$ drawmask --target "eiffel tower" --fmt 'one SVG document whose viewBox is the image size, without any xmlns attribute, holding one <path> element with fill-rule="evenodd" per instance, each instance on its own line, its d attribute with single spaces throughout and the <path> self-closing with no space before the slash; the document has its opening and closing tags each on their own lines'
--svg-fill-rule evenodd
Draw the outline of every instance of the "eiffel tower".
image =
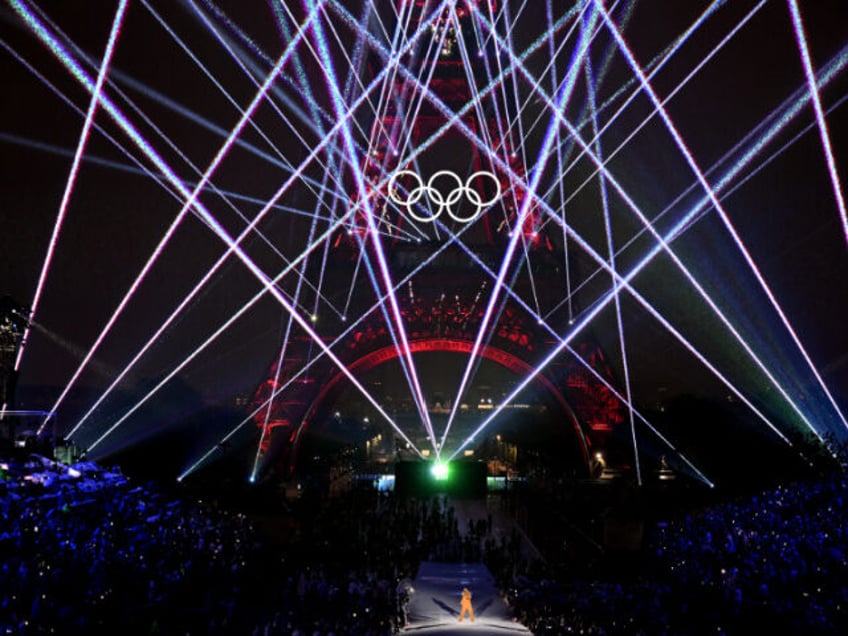
<svg viewBox="0 0 848 636">
<path fill-rule="evenodd" d="M 403 24 L 390 43 L 392 51 L 402 50 L 400 70 L 391 74 L 374 100 L 375 116 L 362 127 L 368 131 L 368 152 L 360 159 L 371 210 L 362 203 L 355 183 L 349 183 L 350 205 L 359 210 L 333 241 L 326 266 L 325 288 L 343 287 L 352 270 L 361 272 L 352 285 L 358 290 L 369 289 L 361 259 L 364 251 L 374 258 L 368 235 L 373 226 L 380 232 L 394 284 L 403 284 L 398 301 L 412 352 L 449 351 L 470 355 L 504 250 L 513 232 L 520 232 L 522 265 L 514 268 L 510 296 L 503 295 L 496 321 L 489 325 L 491 336 L 477 354 L 525 377 L 558 342 L 517 299 L 533 298 L 544 306 L 559 306 L 566 286 L 562 237 L 552 237 L 536 204 L 527 205 L 519 228 L 517 218 L 525 203 L 526 164 L 520 152 L 515 107 L 490 88 L 496 51 L 475 29 L 465 7 L 432 15 L 433 2 L 397 0 L 395 14 L 373 15 L 368 27 L 377 39 L 380 25 L 393 18 Z M 325 406 L 346 384 L 344 376 L 325 358 L 316 361 L 316 348 L 309 337 L 292 331 L 249 404 L 260 435 L 260 456 L 273 455 L 292 471 L 298 445 L 309 423 L 327 415 Z M 579 440 L 587 470 L 594 452 L 603 449 L 612 432 L 624 424 L 626 411 L 615 391 L 616 381 L 605 354 L 590 335 L 583 335 L 537 377 L 537 381 L 558 403 Z M 400 355 L 381 311 L 373 311 L 333 348 L 352 373 L 361 374 Z M 374 303 L 373 293 L 354 293 L 346 320 L 364 315 Z M 387 61 L 373 50 L 364 66 L 365 79 L 376 76 Z M 332 328 L 322 325 L 321 334 L 329 344 L 345 331 L 345 321 Z M 570 318 L 561 311 L 554 316 L 559 334 L 567 333 Z M 478 0 L 476 9 L 495 15 L 497 0 Z M 452 202 L 454 217 L 447 216 L 445 203 L 461 187 L 465 196 Z M 474 203 L 495 202 L 475 216 Z M 469 42 L 479 42 L 478 54 L 468 57 Z M 409 46 L 426 20 L 426 34 Z M 483 148 L 468 141 L 469 136 L 483 141 Z M 439 214 L 438 222 L 420 222 Z M 375 224 L 369 227 L 368 214 L 374 214 Z"/>
</svg>

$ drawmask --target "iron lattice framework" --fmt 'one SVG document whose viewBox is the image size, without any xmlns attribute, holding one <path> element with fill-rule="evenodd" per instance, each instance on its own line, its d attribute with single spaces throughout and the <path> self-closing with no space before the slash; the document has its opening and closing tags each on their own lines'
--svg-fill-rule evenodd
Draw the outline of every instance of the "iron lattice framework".
<svg viewBox="0 0 848 636">
<path fill-rule="evenodd" d="M 428 75 L 429 88 L 453 113 L 468 112 L 457 121 L 449 122 L 445 114 L 419 99 L 406 77 L 397 74 L 386 96 L 382 116 L 371 121 L 369 147 L 361 168 L 374 204 L 373 214 L 385 236 L 391 236 L 412 222 L 388 203 L 391 194 L 384 175 L 403 170 L 432 174 L 452 161 L 443 151 L 460 126 L 487 140 L 490 152 L 502 157 L 512 176 L 473 146 L 470 155 L 462 157 L 469 175 L 489 170 L 496 178 L 469 181 L 481 201 L 491 200 L 495 183 L 502 194 L 500 216 L 486 214 L 474 225 L 466 242 L 475 242 L 475 253 L 494 268 L 512 231 L 520 231 L 523 252 L 532 252 L 537 263 L 535 276 L 513 278 L 513 298 L 531 295 L 523 286 L 535 285 L 534 296 L 549 289 L 554 296 L 562 289 L 561 268 L 565 246 L 548 235 L 536 204 L 528 204 L 520 228 L 515 219 L 525 203 L 525 165 L 496 109 L 464 109 L 474 101 L 472 83 L 487 81 L 481 58 L 470 64 L 459 56 L 457 39 L 472 36 L 463 9 L 453 26 L 447 13 L 431 27 L 431 36 L 409 52 L 403 62 L 414 75 Z M 395 281 L 408 279 L 409 294 L 400 295 L 400 311 L 410 354 L 428 351 L 450 351 L 470 356 L 484 317 L 487 282 L 471 259 L 459 250 L 447 250 L 423 271 L 414 274 L 414 265 L 427 259 L 433 244 L 428 242 L 411 248 L 405 243 L 390 240 L 389 264 Z M 260 458 L 274 448 L 290 461 L 280 462 L 292 468 L 299 435 L 314 417 L 326 416 L 320 407 L 346 379 L 344 373 L 325 357 L 313 361 L 314 343 L 308 336 L 290 335 L 249 405 L 256 425 L 261 431 Z M 585 462 L 589 465 L 590 449 L 601 450 L 612 431 L 626 422 L 626 407 L 613 388 L 616 383 L 603 351 L 590 336 L 584 336 L 535 377 L 562 409 L 579 440 Z M 491 335 L 476 357 L 488 359 L 524 377 L 534 370 L 545 354 L 557 344 L 518 303 L 506 299 L 495 323 L 488 326 Z M 360 374 L 403 355 L 392 335 L 387 314 L 372 306 L 365 319 L 338 344 L 338 333 L 322 333 L 328 342 L 337 342 L 336 353 L 349 372 Z M 327 272 L 346 270 L 364 255 L 376 262 L 368 241 L 369 226 L 365 208 L 354 195 L 349 204 L 360 211 L 335 241 Z M 397 148 L 418 148 L 422 142 L 440 134 L 445 141 L 413 164 L 405 162 Z M 407 37 L 416 31 L 427 2 L 399 2 L 399 11 L 408 10 Z M 370 75 L 377 73 L 379 62 L 371 59 Z M 409 184 L 399 181 L 394 186 L 409 193 Z M 432 241 L 445 240 L 436 233 Z"/>
<path fill-rule="evenodd" d="M 261 444 L 263 455 L 272 448 L 272 435 L 283 438 L 283 444 L 275 443 L 286 459 L 291 457 L 301 433 L 315 417 L 327 416 L 321 405 L 345 384 L 345 375 L 325 357 L 309 365 L 313 343 L 307 337 L 289 338 L 286 355 L 272 365 L 266 378 L 257 389 L 250 405 L 256 426 L 265 432 Z M 614 378 L 602 350 L 589 338 L 573 345 L 577 355 L 563 355 L 537 376 L 538 385 L 561 407 L 567 418 L 563 425 L 572 427 L 580 442 L 587 465 L 591 449 L 603 449 L 610 433 L 625 422 L 626 413 L 624 405 L 608 386 Z M 439 351 L 470 355 L 483 310 L 474 292 L 444 294 L 433 283 L 429 295 L 405 296 L 401 307 L 412 353 Z M 503 311 L 488 344 L 480 350 L 479 355 L 523 377 L 534 369 L 542 356 L 553 344 L 524 311 L 508 305 Z M 374 312 L 339 346 L 338 355 L 350 371 L 361 374 L 397 358 L 399 353 L 379 312 Z"/>
</svg>

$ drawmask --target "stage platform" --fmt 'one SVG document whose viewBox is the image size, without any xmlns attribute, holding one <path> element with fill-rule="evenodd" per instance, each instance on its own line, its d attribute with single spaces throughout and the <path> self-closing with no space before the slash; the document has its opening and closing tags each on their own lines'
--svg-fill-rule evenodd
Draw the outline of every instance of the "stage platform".
<svg viewBox="0 0 848 636">
<path fill-rule="evenodd" d="M 519 623 L 513 621 L 510 610 L 496 588 L 493 576 L 483 564 L 423 562 L 413 583 L 413 592 L 407 608 L 408 626 L 400 633 L 427 636 L 435 635 L 446 636 L 466 634 L 508 635 L 513 634 L 533 635 L 528 629 Z M 473 594 L 472 603 L 476 620 L 472 623 L 467 618 L 458 623 L 462 587 L 467 587 Z"/>
</svg>

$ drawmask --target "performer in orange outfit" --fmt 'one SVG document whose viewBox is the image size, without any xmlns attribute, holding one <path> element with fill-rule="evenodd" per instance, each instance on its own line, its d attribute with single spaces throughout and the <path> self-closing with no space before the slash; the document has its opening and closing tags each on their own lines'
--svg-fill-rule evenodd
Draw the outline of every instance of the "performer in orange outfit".
<svg viewBox="0 0 848 636">
<path fill-rule="evenodd" d="M 462 592 L 461 605 L 461 610 L 459 616 L 459 622 L 462 622 L 463 617 L 467 614 L 469 617 L 471 622 L 474 622 L 474 613 L 471 602 L 472 595 L 468 588 L 464 588 Z"/>
</svg>

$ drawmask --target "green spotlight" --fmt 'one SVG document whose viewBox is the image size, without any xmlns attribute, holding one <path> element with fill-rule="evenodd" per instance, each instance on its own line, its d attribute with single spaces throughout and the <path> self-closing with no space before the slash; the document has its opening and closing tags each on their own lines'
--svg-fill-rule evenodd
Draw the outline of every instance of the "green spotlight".
<svg viewBox="0 0 848 636">
<path fill-rule="evenodd" d="M 435 462 L 431 468 L 431 471 L 434 477 L 438 481 L 443 481 L 448 479 L 449 473 L 449 469 L 448 465 L 440 462 Z"/>
</svg>

